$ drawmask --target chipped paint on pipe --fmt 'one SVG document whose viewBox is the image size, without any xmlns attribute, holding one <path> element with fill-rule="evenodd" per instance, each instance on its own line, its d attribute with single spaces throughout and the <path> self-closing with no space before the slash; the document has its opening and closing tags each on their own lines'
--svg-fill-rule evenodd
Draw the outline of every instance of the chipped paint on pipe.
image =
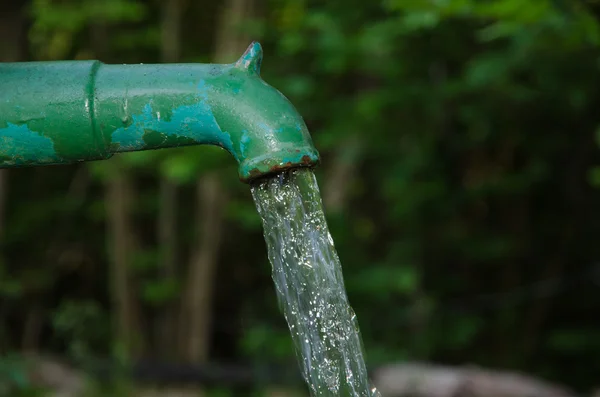
<svg viewBox="0 0 600 397">
<path fill-rule="evenodd" d="M 240 179 L 245 181 L 288 168 L 317 165 L 319 157 L 303 120 L 286 97 L 259 78 L 263 51 L 255 41 L 237 63 L 224 65 L 208 64 L 109 65 L 94 61 L 77 61 L 10 63 L 0 64 L 0 168 L 70 163 L 109 158 L 113 153 L 202 144 L 218 145 L 231 153 L 238 162 Z"/>
</svg>

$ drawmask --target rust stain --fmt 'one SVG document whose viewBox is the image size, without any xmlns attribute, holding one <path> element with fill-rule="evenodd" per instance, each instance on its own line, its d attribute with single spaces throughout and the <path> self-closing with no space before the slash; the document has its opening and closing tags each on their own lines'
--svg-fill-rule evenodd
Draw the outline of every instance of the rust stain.
<svg viewBox="0 0 600 397">
<path fill-rule="evenodd" d="M 277 164 L 271 167 L 270 167 L 268 171 L 260 171 L 257 167 L 249 171 L 249 177 L 240 179 L 241 181 L 246 183 L 256 179 L 283 172 L 292 168 L 307 167 L 311 167 L 317 164 L 307 155 L 304 155 L 299 162 L 291 162 L 291 161 L 281 164 Z"/>
</svg>

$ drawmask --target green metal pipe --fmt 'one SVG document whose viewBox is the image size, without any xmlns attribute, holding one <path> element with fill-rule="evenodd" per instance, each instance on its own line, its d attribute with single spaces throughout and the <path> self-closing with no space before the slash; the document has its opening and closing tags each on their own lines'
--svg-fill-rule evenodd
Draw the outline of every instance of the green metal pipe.
<svg viewBox="0 0 600 397">
<path fill-rule="evenodd" d="M 238 162 L 240 180 L 246 181 L 284 169 L 317 164 L 319 157 L 303 120 L 290 102 L 278 91 L 264 82 L 259 76 L 262 57 L 260 44 L 253 42 L 237 63 L 223 65 L 205 64 L 107 65 L 97 61 L 79 61 L 0 63 L 0 168 L 70 163 L 110 158 L 113 153 L 201 144 L 218 145 L 230 152 Z"/>
</svg>

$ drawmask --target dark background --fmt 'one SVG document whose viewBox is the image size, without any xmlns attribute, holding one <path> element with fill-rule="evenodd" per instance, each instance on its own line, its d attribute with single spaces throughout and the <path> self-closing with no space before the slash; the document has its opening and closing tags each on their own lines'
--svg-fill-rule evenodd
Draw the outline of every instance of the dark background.
<svg viewBox="0 0 600 397">
<path fill-rule="evenodd" d="M 333 237 L 342 261 L 349 298 L 359 320 L 370 367 L 405 361 L 424 361 L 449 365 L 478 365 L 492 369 L 521 371 L 585 392 L 600 385 L 600 233 L 600 160 L 597 149 L 600 138 L 600 1 L 449 0 L 229 0 L 225 1 L 147 0 L 4 0 L 0 6 L 0 61 L 96 59 L 109 63 L 234 62 L 254 39 L 264 45 L 263 78 L 288 96 L 305 118 L 323 162 L 317 173 Z M 276 301 L 260 223 L 247 186 L 238 182 L 235 161 L 217 148 L 195 147 L 120 155 L 108 161 L 74 166 L 6 170 L 0 173 L 0 366 L 7 380 L 25 391 L 31 384 L 18 382 L 21 356 L 32 353 L 63 357 L 80 364 L 109 359 L 125 363 L 146 362 L 203 365 L 226 362 L 256 368 L 284 361 L 295 372 L 292 343 Z M 218 385 L 222 394 L 235 382 L 225 375 Z"/>
</svg>

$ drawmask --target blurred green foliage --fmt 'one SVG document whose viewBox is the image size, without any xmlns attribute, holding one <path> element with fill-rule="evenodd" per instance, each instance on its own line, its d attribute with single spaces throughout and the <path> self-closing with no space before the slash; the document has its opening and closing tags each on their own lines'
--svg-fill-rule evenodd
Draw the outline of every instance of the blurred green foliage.
<svg viewBox="0 0 600 397">
<path fill-rule="evenodd" d="M 370 364 L 416 359 L 458 364 L 469 363 L 528 371 L 584 390 L 598 385 L 600 344 L 596 340 L 600 274 L 591 266 L 598 258 L 600 160 L 597 152 L 600 102 L 600 2 L 594 1 L 536 0 L 383 0 L 264 0 L 262 15 L 240 26 L 265 46 L 263 78 L 288 96 L 304 116 L 324 161 L 317 171 L 336 245 L 343 263 L 349 297 L 359 319 Z M 107 278 L 105 199 L 102 194 L 103 183 L 119 172 L 112 161 L 80 167 L 11 170 L 0 284 L 0 350 L 19 349 L 21 330 L 30 309 L 42 308 L 45 327 L 38 343 L 43 348 L 80 356 L 109 352 L 113 342 L 101 323 L 111 316 Z M 194 180 L 218 169 L 228 195 L 225 232 L 215 289 L 212 354 L 217 359 L 262 361 L 292 359 L 292 345 L 274 297 L 260 224 L 247 187 L 237 182 L 234 161 L 216 148 L 186 148 L 120 156 L 139 193 L 132 211 L 140 241 L 132 267 L 141 281 L 137 294 L 147 311 L 179 296 L 182 280 L 164 280 L 156 270 L 161 253 L 152 230 L 159 204 L 157 182 L 162 175 L 181 188 L 178 215 L 182 254 L 193 248 Z M 32 59 L 96 58 L 90 26 L 109 26 L 104 62 L 157 62 L 159 58 L 159 1 L 32 0 L 26 4 L 30 20 L 29 49 Z M 211 59 L 215 16 L 221 9 L 201 1 L 187 3 L 182 25 L 182 62 L 205 62 Z M 540 294 L 525 289 L 515 301 L 505 294 L 547 278 L 560 285 Z M 341 203 L 330 204 L 328 186 L 344 186 Z M 486 294 L 499 294 L 487 304 L 478 304 Z"/>
</svg>

